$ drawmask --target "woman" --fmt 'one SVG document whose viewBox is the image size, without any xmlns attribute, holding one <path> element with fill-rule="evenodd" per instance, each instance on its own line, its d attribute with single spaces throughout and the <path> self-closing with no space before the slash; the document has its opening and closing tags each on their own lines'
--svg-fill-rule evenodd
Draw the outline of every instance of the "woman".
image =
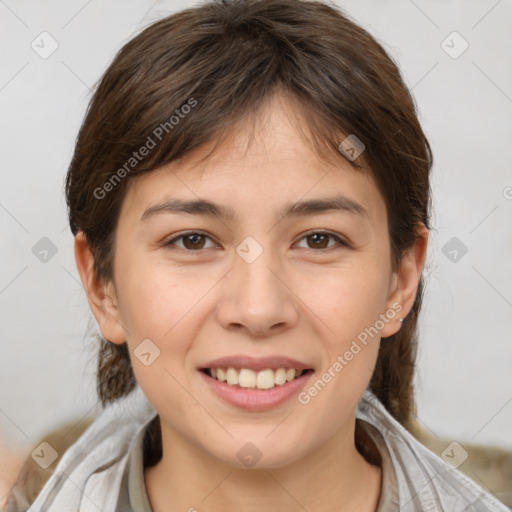
<svg viewBox="0 0 512 512">
<path fill-rule="evenodd" d="M 412 99 L 395 64 L 378 43 L 339 10 L 323 3 L 292 0 L 223 0 L 185 10 L 152 25 L 123 47 L 99 83 L 80 131 L 65 185 L 78 270 L 101 332 L 97 390 L 106 410 L 63 456 L 55 472 L 28 511 L 162 511 L 195 510 L 340 511 L 507 510 L 499 502 L 416 441 L 410 433 L 414 416 L 413 371 L 429 225 L 431 150 L 418 121 Z"/>
</svg>

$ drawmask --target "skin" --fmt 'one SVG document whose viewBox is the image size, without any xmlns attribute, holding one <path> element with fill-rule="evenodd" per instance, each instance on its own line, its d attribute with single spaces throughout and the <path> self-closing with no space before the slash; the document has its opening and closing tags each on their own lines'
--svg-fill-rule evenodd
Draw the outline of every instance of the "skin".
<svg viewBox="0 0 512 512">
<path fill-rule="evenodd" d="M 372 376 L 381 337 L 388 337 L 400 329 L 399 317 L 405 317 L 412 307 L 425 257 L 428 233 L 423 225 L 418 226 L 419 242 L 406 253 L 397 272 L 392 271 L 385 201 L 369 174 L 355 170 L 341 159 L 335 166 L 319 159 L 291 122 L 292 107 L 284 97 L 275 96 L 263 111 L 253 140 L 248 144 L 241 131 L 204 163 L 195 165 L 208 148 L 199 148 L 182 159 L 130 181 L 117 226 L 113 281 L 101 283 L 94 277 L 92 256 L 82 232 L 75 237 L 75 252 L 78 270 L 103 336 L 114 344 L 128 343 L 136 379 L 162 420 L 163 459 L 155 466 L 145 470 L 145 484 L 154 511 L 202 510 L 287 511 L 375 511 L 381 492 L 381 468 L 369 464 L 357 451 L 354 441 L 356 407 Z M 215 358 L 233 354 L 282 355 L 305 361 L 316 371 L 306 388 L 348 350 L 353 339 L 398 302 L 403 308 L 306 406 L 294 399 L 265 412 L 246 411 L 225 403 L 208 389 L 196 368 Z M 234 209 L 233 220 L 187 214 L 164 213 L 140 220 L 146 208 L 169 198 L 208 199 Z M 332 211 L 279 220 L 276 213 L 287 203 L 334 196 L 338 192 L 363 205 L 368 216 L 341 211 Z M 147 337 L 160 349 L 160 355 L 149 367 L 142 364 L 132 353 Z M 247 236 L 253 237 L 264 250 L 254 262 L 248 264 L 235 250 Z M 263 454 L 257 464 L 248 470 L 236 455 L 249 440 Z M 334 233 L 350 245 L 304 235 L 309 231 Z M 200 230 L 207 238 L 179 239 L 169 245 L 163 244 L 188 230 Z"/>
</svg>

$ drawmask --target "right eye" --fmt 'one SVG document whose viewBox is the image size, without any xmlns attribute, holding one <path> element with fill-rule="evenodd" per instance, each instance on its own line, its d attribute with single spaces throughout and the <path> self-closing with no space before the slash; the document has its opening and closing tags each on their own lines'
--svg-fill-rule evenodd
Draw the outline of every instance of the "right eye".
<svg viewBox="0 0 512 512">
<path fill-rule="evenodd" d="M 205 240 L 213 240 L 205 234 L 195 231 L 189 231 L 178 235 L 164 243 L 163 246 L 171 249 L 175 246 L 188 252 L 196 252 L 205 249 Z M 182 247 L 178 243 L 179 240 L 183 240 Z M 212 247 L 218 247 L 215 243 Z"/>
</svg>

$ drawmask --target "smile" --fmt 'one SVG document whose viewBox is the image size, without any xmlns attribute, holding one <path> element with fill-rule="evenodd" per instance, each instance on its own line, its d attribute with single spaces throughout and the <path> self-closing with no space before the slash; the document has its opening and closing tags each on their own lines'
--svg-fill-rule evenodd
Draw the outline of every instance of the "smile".
<svg viewBox="0 0 512 512">
<path fill-rule="evenodd" d="M 230 367 L 228 368 L 205 368 L 202 371 L 212 378 L 225 383 L 232 387 L 239 388 L 266 390 L 274 388 L 276 386 L 281 386 L 298 378 L 305 373 L 313 370 L 306 370 L 280 367 L 275 369 L 269 368 L 257 371 L 247 368 L 242 368 L 238 369 Z"/>
<path fill-rule="evenodd" d="M 221 367 L 213 367 L 211 368 L 202 368 L 197 372 L 206 387 L 207 392 L 218 398 L 223 402 L 240 409 L 253 412 L 258 412 L 270 410 L 289 401 L 301 392 L 315 371 L 311 369 L 299 369 L 278 367 L 255 370 L 247 368 Z"/>
</svg>

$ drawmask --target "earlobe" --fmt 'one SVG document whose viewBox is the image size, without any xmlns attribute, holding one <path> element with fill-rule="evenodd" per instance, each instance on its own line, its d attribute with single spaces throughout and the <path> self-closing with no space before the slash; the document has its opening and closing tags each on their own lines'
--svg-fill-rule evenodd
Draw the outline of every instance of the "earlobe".
<svg viewBox="0 0 512 512">
<path fill-rule="evenodd" d="M 91 310 L 97 321 L 101 332 L 104 338 L 112 343 L 121 344 L 126 341 L 125 330 L 121 324 L 119 311 L 114 287 L 111 281 L 107 282 L 98 279 L 94 270 L 94 257 L 90 249 L 84 233 L 80 230 L 75 237 L 74 246 L 75 259 L 77 267 Z"/>
<path fill-rule="evenodd" d="M 391 336 L 400 330 L 402 323 L 399 319 L 404 319 L 411 310 L 414 304 L 426 256 L 428 241 L 428 229 L 421 222 L 417 229 L 418 236 L 414 245 L 405 252 L 402 258 L 399 269 L 393 274 L 387 306 L 388 310 L 392 309 L 397 310 L 397 304 L 401 304 L 401 309 L 393 320 L 387 323 L 381 332 L 381 337 L 387 337 Z"/>
</svg>

